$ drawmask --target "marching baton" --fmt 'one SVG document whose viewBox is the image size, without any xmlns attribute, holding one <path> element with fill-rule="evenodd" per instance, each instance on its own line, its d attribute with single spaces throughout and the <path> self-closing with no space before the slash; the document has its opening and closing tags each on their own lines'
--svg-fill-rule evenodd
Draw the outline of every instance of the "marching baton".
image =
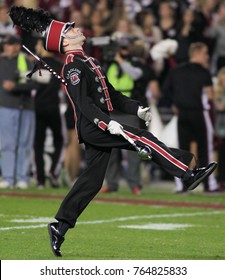
<svg viewBox="0 0 225 280">
<path fill-rule="evenodd" d="M 135 141 L 124 132 L 125 131 L 121 129 L 120 135 L 124 137 L 124 139 L 125 139 L 134 147 L 137 152 L 139 156 L 142 160 L 150 160 L 152 159 L 152 155 L 151 150 L 147 145 L 144 145 L 144 147 L 138 145 L 136 141 Z"/>
<path fill-rule="evenodd" d="M 36 55 L 24 45 L 22 45 L 23 48 L 35 58 L 38 62 L 42 64 L 44 68 L 45 68 L 54 76 L 59 80 L 66 86 L 67 84 L 65 80 L 46 63 L 46 62 Z M 32 75 L 35 71 L 32 71 L 31 74 Z"/>
</svg>

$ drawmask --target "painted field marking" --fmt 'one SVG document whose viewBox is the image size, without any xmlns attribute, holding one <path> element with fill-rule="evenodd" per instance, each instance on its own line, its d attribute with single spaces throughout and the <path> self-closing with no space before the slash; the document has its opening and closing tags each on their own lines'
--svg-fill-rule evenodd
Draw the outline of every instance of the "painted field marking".
<svg viewBox="0 0 225 280">
<path fill-rule="evenodd" d="M 182 229 L 190 227 L 193 227 L 197 225 L 183 224 L 165 223 L 147 223 L 149 224 L 139 225 L 129 225 L 119 226 L 119 228 L 135 229 L 139 229 L 144 230 L 142 229 L 151 230 L 173 230 Z"/>
<path fill-rule="evenodd" d="M 219 210 L 225 209 L 225 205 L 223 204 L 216 204 L 196 202 L 174 201 L 158 201 L 146 199 L 140 199 L 118 198 L 97 197 L 92 201 L 94 202 L 122 204 L 127 205 L 127 204 L 132 205 L 144 205 L 149 206 L 166 207 L 199 208 L 206 208 L 210 209 Z M 15 192 L 1 193 L 0 191 L 0 197 L 13 197 L 20 198 L 18 197 L 26 198 L 31 199 L 29 198 L 40 199 L 63 199 L 64 195 L 45 194 L 29 193 L 21 193 Z M 220 196 L 222 195 L 221 193 Z"/>
<path fill-rule="evenodd" d="M 108 223 L 120 221 L 124 221 L 142 219 L 146 219 L 163 218 L 182 217 L 196 216 L 209 215 L 225 214 L 225 211 L 214 211 L 210 212 L 203 212 L 185 213 L 166 214 L 148 215 L 135 216 L 116 218 L 115 219 L 103 220 L 89 221 L 79 222 L 79 224 L 95 224 Z"/>
<path fill-rule="evenodd" d="M 24 229 L 33 229 L 47 227 L 47 225 L 45 224 L 39 224 L 41 225 L 36 225 L 24 226 L 20 226 L 6 227 L 0 228 L 0 231 L 14 230 L 21 229 L 19 230 Z"/>
<path fill-rule="evenodd" d="M 105 220 L 85 221 L 81 221 L 76 224 L 80 225 L 97 224 L 109 223 L 134 220 L 143 219 L 151 219 L 162 218 L 183 217 L 192 217 L 206 215 L 212 215 L 225 214 L 225 211 L 214 211 L 210 212 L 204 212 L 184 213 L 165 214 L 149 215 L 133 216 L 123 217 Z M 7 230 L 21 229 L 25 229 L 42 228 L 47 226 L 47 223 L 51 222 L 54 220 L 50 217 L 46 217 L 40 218 L 42 217 L 36 218 L 32 218 L 32 217 L 28 219 L 14 219 L 10 220 L 10 222 L 15 223 L 42 223 L 44 222 L 46 224 L 24 226 L 20 226 L 4 227 L 0 228 L 0 231 Z"/>
<path fill-rule="evenodd" d="M 43 217 L 33 218 L 31 217 L 27 219 L 14 219 L 10 220 L 10 222 L 17 223 L 49 223 L 53 221 L 54 219 L 50 217 Z"/>
</svg>

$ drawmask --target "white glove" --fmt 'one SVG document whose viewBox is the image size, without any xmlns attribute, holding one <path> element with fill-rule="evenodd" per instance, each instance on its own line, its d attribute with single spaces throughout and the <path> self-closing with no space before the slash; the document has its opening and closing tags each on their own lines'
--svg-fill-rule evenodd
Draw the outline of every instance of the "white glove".
<svg viewBox="0 0 225 280">
<path fill-rule="evenodd" d="M 151 121 L 152 117 L 152 115 L 150 111 L 150 107 L 146 107 L 144 108 L 140 106 L 139 107 L 137 113 L 138 117 L 143 120 L 145 121 L 146 126 L 148 126 Z"/>
<path fill-rule="evenodd" d="M 41 75 L 39 75 L 39 71 L 38 71 L 34 73 L 33 74 L 31 78 L 33 81 L 43 84 L 48 84 L 50 82 L 52 75 L 48 70 L 42 69 L 41 70 Z"/>
<path fill-rule="evenodd" d="M 123 128 L 123 126 L 117 122 L 113 120 L 111 120 L 108 125 L 107 130 L 109 130 L 110 133 L 114 135 L 120 135 L 121 132 Z"/>
</svg>

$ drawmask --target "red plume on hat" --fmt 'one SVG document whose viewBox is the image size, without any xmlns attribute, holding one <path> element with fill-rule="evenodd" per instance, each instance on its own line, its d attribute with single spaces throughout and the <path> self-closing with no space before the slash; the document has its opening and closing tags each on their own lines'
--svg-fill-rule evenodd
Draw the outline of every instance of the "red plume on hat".
<svg viewBox="0 0 225 280">
<path fill-rule="evenodd" d="M 35 10 L 31 8 L 26 8 L 22 6 L 12 6 L 9 11 L 9 15 L 15 25 L 20 27 L 24 30 L 29 31 L 36 31 L 43 34 L 45 38 L 45 46 L 46 50 L 58 52 L 62 53 L 62 35 L 65 30 L 70 26 L 74 26 L 74 22 L 70 23 L 66 23 L 58 21 L 53 19 L 50 14 L 42 9 Z"/>
</svg>

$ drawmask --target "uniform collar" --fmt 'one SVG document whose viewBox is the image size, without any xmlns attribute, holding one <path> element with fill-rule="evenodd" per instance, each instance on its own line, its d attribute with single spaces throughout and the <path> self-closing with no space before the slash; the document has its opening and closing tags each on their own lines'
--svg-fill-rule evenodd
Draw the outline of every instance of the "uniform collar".
<svg viewBox="0 0 225 280">
<path fill-rule="evenodd" d="M 65 54 L 68 55 L 72 55 L 70 54 L 74 55 L 87 56 L 85 52 L 84 51 L 80 49 L 76 49 L 76 50 L 66 52 Z"/>
</svg>

